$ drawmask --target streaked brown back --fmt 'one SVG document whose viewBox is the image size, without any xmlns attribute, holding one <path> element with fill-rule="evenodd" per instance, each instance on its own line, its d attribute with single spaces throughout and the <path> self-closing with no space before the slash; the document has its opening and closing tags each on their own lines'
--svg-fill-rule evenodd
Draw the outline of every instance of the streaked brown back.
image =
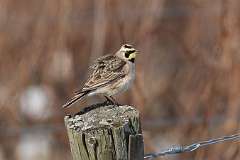
<svg viewBox="0 0 240 160">
<path fill-rule="evenodd" d="M 125 74 L 123 70 L 123 68 L 126 64 L 127 63 L 123 60 L 114 55 L 108 55 L 101 57 L 95 61 L 97 62 L 95 62 L 91 67 L 93 70 L 93 71 L 89 78 L 86 82 L 83 89 L 82 90 L 84 91 L 89 90 L 93 90 L 101 86 L 101 87 L 106 85 L 125 76 Z"/>
</svg>

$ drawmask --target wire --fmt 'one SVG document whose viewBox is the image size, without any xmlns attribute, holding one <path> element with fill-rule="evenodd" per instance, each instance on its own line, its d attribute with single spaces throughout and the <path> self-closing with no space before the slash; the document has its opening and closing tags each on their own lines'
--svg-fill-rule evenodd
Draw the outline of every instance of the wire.
<svg viewBox="0 0 240 160">
<path fill-rule="evenodd" d="M 170 148 L 164 150 L 158 153 L 151 153 L 144 156 L 144 159 L 150 159 L 150 160 L 160 156 L 170 155 L 173 154 L 177 154 L 187 152 L 191 152 L 196 150 L 202 147 L 210 145 L 227 141 L 232 141 L 236 140 L 236 141 L 240 140 L 240 133 L 236 134 L 232 134 L 234 135 L 225 136 L 220 138 L 211 139 L 206 141 L 202 141 L 192 144 L 185 146 L 174 146 Z"/>
</svg>

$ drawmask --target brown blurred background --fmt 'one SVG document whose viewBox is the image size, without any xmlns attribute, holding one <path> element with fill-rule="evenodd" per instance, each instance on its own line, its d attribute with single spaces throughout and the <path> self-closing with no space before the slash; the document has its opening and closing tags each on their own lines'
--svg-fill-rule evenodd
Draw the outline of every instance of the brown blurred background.
<svg viewBox="0 0 240 160">
<path fill-rule="evenodd" d="M 63 122 L 63 118 L 65 114 L 78 112 L 86 104 L 104 100 L 98 97 L 90 98 L 65 111 L 61 107 L 76 89 L 80 88 L 87 76 L 87 68 L 94 59 L 102 55 L 115 52 L 124 43 L 130 43 L 142 53 L 137 60 L 137 78 L 131 90 L 117 98 L 121 103 L 134 105 L 141 111 L 146 153 L 158 151 L 174 144 L 185 144 L 238 132 L 240 124 L 240 0 L 111 0 L 0 0 L 0 160 L 70 160 L 71 158 L 67 135 Z M 227 143 L 215 145 L 197 151 L 176 156 L 163 157 L 158 159 L 213 160 L 237 160 L 240 156 L 239 142 Z"/>
</svg>

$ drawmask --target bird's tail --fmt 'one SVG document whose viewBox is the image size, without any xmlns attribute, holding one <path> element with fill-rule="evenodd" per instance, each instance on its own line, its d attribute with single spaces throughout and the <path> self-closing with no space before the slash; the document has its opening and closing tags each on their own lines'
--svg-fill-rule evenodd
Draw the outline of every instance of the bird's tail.
<svg viewBox="0 0 240 160">
<path fill-rule="evenodd" d="M 89 93 L 91 91 L 82 91 L 84 92 L 79 92 L 72 98 L 66 103 L 61 107 L 65 108 L 68 108 L 77 101 L 79 100 Z"/>
</svg>

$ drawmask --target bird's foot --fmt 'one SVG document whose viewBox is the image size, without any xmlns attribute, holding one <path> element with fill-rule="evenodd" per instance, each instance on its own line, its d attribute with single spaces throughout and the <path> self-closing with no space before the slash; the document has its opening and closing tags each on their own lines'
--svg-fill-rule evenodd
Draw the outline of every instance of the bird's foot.
<svg viewBox="0 0 240 160">
<path fill-rule="evenodd" d="M 106 100 L 105 103 L 116 106 L 120 106 L 120 104 L 111 96 L 107 97 L 109 96 L 105 96 Z"/>
</svg>

